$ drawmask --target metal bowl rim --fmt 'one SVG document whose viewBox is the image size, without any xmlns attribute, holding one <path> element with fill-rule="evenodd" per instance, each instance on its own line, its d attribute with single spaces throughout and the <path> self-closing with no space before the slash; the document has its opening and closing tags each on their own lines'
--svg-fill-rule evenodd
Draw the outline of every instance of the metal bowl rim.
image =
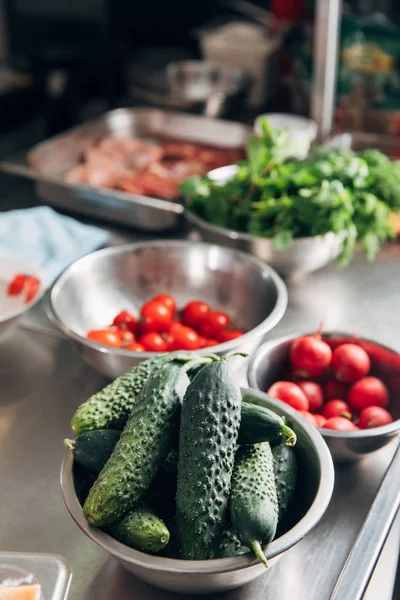
<svg viewBox="0 0 400 600">
<path fill-rule="evenodd" d="M 269 316 L 258 325 L 239 338 L 209 348 L 195 350 L 196 354 L 207 354 L 211 352 L 228 352 L 238 347 L 238 339 L 244 344 L 256 336 L 260 336 L 270 330 L 278 323 L 285 313 L 288 302 L 288 294 L 286 286 L 282 279 L 271 266 L 254 256 L 235 249 L 226 248 L 213 244 L 180 240 L 137 242 L 104 248 L 91 253 L 77 260 L 67 267 L 57 278 L 46 295 L 46 311 L 50 319 L 69 337 L 95 350 L 116 356 L 136 358 L 144 360 L 158 354 L 154 352 L 137 352 L 104 346 L 92 341 L 70 329 L 60 318 L 54 306 L 53 298 L 62 285 L 64 280 L 68 276 L 83 263 L 90 260 L 94 256 L 106 256 L 133 251 L 137 249 L 170 245 L 177 246 L 196 246 L 206 249 L 216 249 L 220 251 L 230 253 L 243 258 L 257 266 L 263 274 L 267 274 L 271 278 L 277 293 L 277 301 Z"/>
<path fill-rule="evenodd" d="M 296 334 L 292 334 L 268 341 L 260 345 L 251 356 L 249 363 L 247 372 L 249 384 L 256 389 L 260 389 L 257 383 L 257 372 L 260 361 L 272 350 L 283 343 L 287 342 L 306 335 L 312 335 L 316 332 L 300 332 Z M 400 432 L 400 418 L 390 424 L 370 429 L 351 431 L 338 431 L 321 428 L 317 428 L 323 437 L 340 439 L 344 437 L 347 439 L 369 439 L 383 435 Z M 400 356 L 400 353 L 385 345 L 368 338 L 358 337 L 358 340 L 372 344 L 382 348 Z M 328 331 L 322 333 L 322 337 L 331 338 L 342 336 L 352 338 L 351 334 L 339 331 Z"/>
<path fill-rule="evenodd" d="M 118 542 L 101 530 L 91 527 L 83 516 L 82 508 L 76 496 L 72 476 L 73 456 L 69 451 L 63 459 L 60 475 L 60 482 L 63 499 L 68 512 L 77 525 L 91 540 L 114 556 L 122 560 L 149 570 L 186 574 L 202 573 L 207 574 L 238 571 L 258 564 L 255 558 L 247 555 L 202 561 L 194 561 L 166 558 L 147 554 L 126 546 Z M 333 462 L 328 446 L 316 428 L 289 406 L 285 404 L 283 411 L 305 432 L 319 463 L 320 479 L 315 497 L 310 507 L 303 517 L 287 532 L 265 547 L 267 559 L 271 559 L 281 554 L 292 547 L 307 535 L 320 520 L 324 514 L 330 502 L 333 491 L 335 478 Z M 246 393 L 262 399 L 267 399 L 269 404 L 277 409 L 282 410 L 282 404 L 256 389 L 242 388 L 242 393 Z"/>
</svg>

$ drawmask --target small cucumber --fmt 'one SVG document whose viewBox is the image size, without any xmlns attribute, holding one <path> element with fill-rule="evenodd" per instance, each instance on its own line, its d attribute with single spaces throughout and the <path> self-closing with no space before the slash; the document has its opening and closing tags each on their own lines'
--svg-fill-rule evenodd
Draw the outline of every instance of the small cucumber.
<svg viewBox="0 0 400 600">
<path fill-rule="evenodd" d="M 92 472 L 98 474 L 102 469 L 111 455 L 113 450 L 121 435 L 121 431 L 110 429 L 102 429 L 104 430 L 91 431 L 80 434 L 74 440 L 68 439 L 64 440 L 64 446 L 73 452 L 74 458 L 78 463 Z"/>
<path fill-rule="evenodd" d="M 293 430 L 286 425 L 282 417 L 265 407 L 253 404 L 243 399 L 241 410 L 241 421 L 239 433 L 238 444 L 245 445 L 273 441 L 278 435 L 284 435 L 286 445 L 293 446 L 296 442 L 296 435 Z"/>
<path fill-rule="evenodd" d="M 168 529 L 164 522 L 146 505 L 142 505 L 126 515 L 121 521 L 107 528 L 107 532 L 123 544 L 147 553 L 159 553 L 168 543 L 170 538 L 170 534 Z"/>
<path fill-rule="evenodd" d="M 223 558 L 237 556 L 245 554 L 250 552 L 250 549 L 242 544 L 233 530 L 231 528 L 224 531 L 216 557 L 217 558 Z"/>
<path fill-rule="evenodd" d="M 228 365 L 223 359 L 202 368 L 190 384 L 185 395 L 181 416 L 178 468 L 177 509 L 177 523 L 179 546 L 182 559 L 195 560 L 213 559 L 217 552 L 226 522 L 230 485 L 240 421 L 241 393 Z"/>
<path fill-rule="evenodd" d="M 167 363 L 157 370 L 144 386 L 137 403 L 111 456 L 91 489 L 84 505 L 84 515 L 92 525 L 100 526 L 109 524 L 119 519 L 142 498 L 167 456 L 176 435 L 177 416 L 180 410 L 183 396 L 189 383 L 188 377 L 185 371 L 174 363 Z"/>
<path fill-rule="evenodd" d="M 142 362 L 130 371 L 118 378 L 113 382 L 92 396 L 78 408 L 71 421 L 72 430 L 77 434 L 92 430 L 105 429 L 123 429 L 131 412 L 137 403 L 139 395 L 144 385 L 149 379 L 151 375 L 166 363 L 174 360 L 184 362 L 194 358 L 186 353 L 178 352 L 170 354 L 161 354 Z"/>
<path fill-rule="evenodd" d="M 278 522 L 278 502 L 274 476 L 272 451 L 269 445 L 266 441 L 265 443 L 239 447 L 236 454 L 234 471 L 232 476 L 230 509 L 233 528 L 241 543 L 251 548 L 261 562 L 268 566 L 262 547 L 272 541 L 276 533 Z"/>
<path fill-rule="evenodd" d="M 279 523 L 287 513 L 293 500 L 297 479 L 297 463 L 296 454 L 294 449 L 281 444 L 272 449 L 274 464 L 274 471 L 279 510 Z"/>
</svg>

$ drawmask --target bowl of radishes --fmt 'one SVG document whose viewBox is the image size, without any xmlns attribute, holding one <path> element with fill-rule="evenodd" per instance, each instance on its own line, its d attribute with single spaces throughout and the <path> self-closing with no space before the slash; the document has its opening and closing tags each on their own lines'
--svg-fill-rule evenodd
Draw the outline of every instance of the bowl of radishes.
<svg viewBox="0 0 400 600">
<path fill-rule="evenodd" d="M 361 337 L 337 332 L 317 333 L 291 335 L 264 343 L 255 353 L 250 361 L 248 375 L 250 386 L 268 393 L 273 397 L 292 406 L 319 429 L 336 460 L 353 460 L 362 458 L 386 445 L 400 433 L 400 354 L 381 344 Z"/>
</svg>

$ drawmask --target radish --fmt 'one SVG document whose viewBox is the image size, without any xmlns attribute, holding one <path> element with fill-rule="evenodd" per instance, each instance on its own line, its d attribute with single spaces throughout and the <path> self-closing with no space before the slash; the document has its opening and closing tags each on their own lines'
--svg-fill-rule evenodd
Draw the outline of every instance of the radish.
<svg viewBox="0 0 400 600">
<path fill-rule="evenodd" d="M 348 393 L 347 387 L 345 384 L 334 379 L 329 379 L 326 383 L 324 388 L 325 400 L 340 399 L 345 400 L 347 397 L 347 391 Z"/>
<path fill-rule="evenodd" d="M 365 429 L 377 427 L 386 425 L 392 423 L 393 419 L 389 412 L 383 408 L 379 406 L 370 406 L 361 411 L 359 421 L 359 426 L 361 429 Z"/>
<path fill-rule="evenodd" d="M 313 416 L 317 427 L 320 428 L 322 428 L 323 427 L 327 420 L 323 415 L 319 414 L 314 414 Z"/>
<path fill-rule="evenodd" d="M 317 426 L 317 424 L 314 415 L 312 414 L 308 411 L 302 410 L 297 411 L 304 416 L 312 425 Z"/>
<path fill-rule="evenodd" d="M 272 397 L 280 400 L 298 410 L 302 410 L 309 411 L 309 403 L 306 396 L 299 386 L 291 382 L 285 381 L 278 381 L 270 387 L 267 393 L 271 395 Z"/>
<path fill-rule="evenodd" d="M 322 411 L 323 416 L 327 419 L 331 419 L 331 418 L 340 416 L 351 420 L 352 415 L 350 407 L 347 403 L 342 400 L 338 399 L 332 399 L 325 404 Z"/>
<path fill-rule="evenodd" d="M 290 351 L 290 360 L 293 368 L 296 375 L 303 377 L 315 377 L 320 375 L 326 370 L 330 363 L 332 356 L 332 351 L 328 344 L 321 339 L 321 326 L 315 335 L 303 336 L 293 341 Z"/>
<path fill-rule="evenodd" d="M 351 431 L 358 430 L 358 427 L 348 419 L 343 417 L 337 416 L 331 418 L 327 420 L 323 426 L 324 429 L 330 429 L 344 431 Z"/>
<path fill-rule="evenodd" d="M 301 381 L 296 384 L 300 387 L 306 396 L 309 402 L 309 412 L 316 412 L 320 410 L 323 404 L 323 392 L 321 387 L 318 383 L 311 381 Z"/>
<path fill-rule="evenodd" d="M 337 379 L 343 382 L 355 382 L 368 374 L 371 366 L 369 357 L 365 350 L 358 345 L 349 343 L 350 344 L 344 344 L 335 349 L 332 356 L 331 367 Z"/>
<path fill-rule="evenodd" d="M 351 407 L 356 410 L 360 411 L 368 407 L 373 406 L 385 407 L 387 405 L 389 398 L 388 390 L 381 380 L 375 377 L 369 376 L 361 379 L 354 384 L 350 389 L 348 395 L 348 400 Z"/>
</svg>

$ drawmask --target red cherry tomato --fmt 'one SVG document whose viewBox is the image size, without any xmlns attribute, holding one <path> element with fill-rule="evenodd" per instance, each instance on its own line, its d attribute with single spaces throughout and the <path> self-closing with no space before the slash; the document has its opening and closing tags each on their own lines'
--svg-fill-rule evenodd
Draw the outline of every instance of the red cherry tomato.
<svg viewBox="0 0 400 600">
<path fill-rule="evenodd" d="M 172 318 L 172 313 L 162 302 L 150 301 L 143 305 L 140 312 L 143 319 L 143 327 L 145 332 L 165 332 L 169 330 L 170 325 Z"/>
<path fill-rule="evenodd" d="M 201 321 L 206 314 L 210 312 L 210 307 L 204 302 L 195 300 L 186 304 L 181 313 L 181 317 L 182 323 L 192 328 L 197 329 Z"/>
<path fill-rule="evenodd" d="M 176 343 L 174 338 L 171 334 L 167 333 L 162 336 L 167 345 L 167 351 L 170 352 L 177 350 Z"/>
<path fill-rule="evenodd" d="M 207 347 L 212 347 L 218 345 L 220 342 L 218 340 L 210 339 L 206 338 L 204 341 L 204 345 L 202 347 L 206 348 Z"/>
<path fill-rule="evenodd" d="M 299 410 L 298 412 L 302 414 L 312 425 L 317 426 L 316 420 L 314 415 L 307 411 L 303 410 Z"/>
<path fill-rule="evenodd" d="M 128 329 L 132 330 L 133 325 L 137 323 L 137 321 L 133 315 L 127 311 L 123 310 L 124 311 L 121 311 L 115 316 L 112 324 L 122 329 Z"/>
<path fill-rule="evenodd" d="M 323 404 L 323 392 L 321 387 L 318 383 L 311 381 L 299 381 L 297 384 L 302 390 L 306 396 L 309 402 L 309 412 L 316 412 L 320 410 Z"/>
<path fill-rule="evenodd" d="M 149 332 L 145 333 L 140 337 L 139 342 L 147 351 L 156 352 L 163 352 L 167 351 L 167 344 L 163 337 L 159 334 L 155 332 Z"/>
<path fill-rule="evenodd" d="M 316 423 L 316 425 L 318 428 L 322 428 L 326 422 L 326 418 L 323 415 L 319 414 L 315 414 L 313 415 Z"/>
<path fill-rule="evenodd" d="M 386 425 L 392 423 L 393 419 L 389 412 L 383 408 L 379 406 L 369 406 L 361 411 L 359 419 L 359 427 L 362 429 L 366 429 L 378 427 Z"/>
<path fill-rule="evenodd" d="M 291 363 L 296 375 L 303 377 L 315 377 L 321 375 L 329 365 L 332 357 L 332 351 L 327 343 L 317 336 L 304 336 L 293 341 L 290 351 L 290 357 Z"/>
<path fill-rule="evenodd" d="M 190 328 L 183 325 L 175 325 L 171 331 L 171 335 L 174 337 L 176 346 L 180 349 L 185 350 L 195 350 L 200 348 L 201 338 L 196 331 Z"/>
<path fill-rule="evenodd" d="M 40 280 L 37 278 L 32 276 L 28 276 L 26 280 L 24 289 L 25 297 L 25 303 L 28 303 L 32 301 L 36 296 L 39 291 L 40 287 Z"/>
<path fill-rule="evenodd" d="M 227 329 L 230 323 L 230 317 L 226 313 L 219 311 L 210 311 L 204 316 L 200 322 L 199 326 L 199 330 L 202 335 L 207 338 L 217 338 L 218 340 L 221 331 Z"/>
<path fill-rule="evenodd" d="M 102 345 L 107 346 L 118 348 L 122 345 L 121 339 L 117 333 L 110 329 L 95 329 L 88 332 L 86 337 L 90 340 L 98 343 Z"/>
<path fill-rule="evenodd" d="M 182 324 L 178 319 L 172 318 L 169 324 L 168 329 L 165 333 L 170 334 L 172 334 L 172 332 L 175 326 L 181 327 L 182 325 Z"/>
<path fill-rule="evenodd" d="M 136 352 L 143 352 L 146 350 L 144 346 L 141 344 L 137 342 L 130 344 L 125 346 L 124 349 Z"/>
<path fill-rule="evenodd" d="M 324 429 L 331 429 L 345 431 L 353 431 L 359 429 L 348 419 L 340 416 L 336 416 L 331 418 L 327 420 L 323 426 Z"/>
<path fill-rule="evenodd" d="M 267 393 L 273 397 L 282 401 L 296 409 L 308 411 L 309 409 L 309 403 L 306 396 L 299 386 L 291 382 L 283 381 L 278 381 L 270 387 Z"/>
<path fill-rule="evenodd" d="M 236 339 L 240 337 L 244 334 L 244 332 L 238 329 L 223 329 L 220 333 L 218 337 L 221 343 L 229 341 Z"/>
<path fill-rule="evenodd" d="M 364 349 L 355 344 L 342 344 L 334 350 L 332 357 L 331 366 L 333 372 L 338 380 L 345 382 L 354 382 L 367 375 L 370 369 L 370 360 L 368 355 Z"/>
<path fill-rule="evenodd" d="M 326 382 L 324 390 L 325 398 L 327 400 L 335 399 L 339 399 L 346 400 L 347 396 L 347 392 L 348 390 L 345 384 L 333 379 L 331 379 Z"/>
<path fill-rule="evenodd" d="M 331 418 L 340 416 L 351 420 L 352 415 L 350 406 L 344 401 L 339 399 L 332 399 L 325 404 L 322 410 L 322 415 L 327 419 L 331 419 Z"/>
<path fill-rule="evenodd" d="M 125 329 L 120 329 L 117 333 L 119 336 L 123 345 L 127 345 L 134 344 L 135 342 L 135 338 L 134 334 L 130 331 Z"/>
<path fill-rule="evenodd" d="M 159 294 L 153 298 L 153 301 L 159 302 L 165 305 L 170 311 L 173 315 L 176 311 L 177 307 L 176 303 L 174 299 L 171 295 L 165 294 Z"/>
<path fill-rule="evenodd" d="M 388 390 L 381 380 L 375 377 L 369 376 L 361 379 L 355 383 L 353 385 L 350 389 L 348 395 L 348 399 L 350 406 L 354 409 L 359 411 L 370 406 L 377 406 L 384 407 L 387 405 L 389 398 Z"/>
<path fill-rule="evenodd" d="M 7 287 L 6 294 L 9 296 L 18 296 L 23 292 L 26 281 L 28 276 L 24 274 L 16 274 L 8 284 Z"/>
</svg>

